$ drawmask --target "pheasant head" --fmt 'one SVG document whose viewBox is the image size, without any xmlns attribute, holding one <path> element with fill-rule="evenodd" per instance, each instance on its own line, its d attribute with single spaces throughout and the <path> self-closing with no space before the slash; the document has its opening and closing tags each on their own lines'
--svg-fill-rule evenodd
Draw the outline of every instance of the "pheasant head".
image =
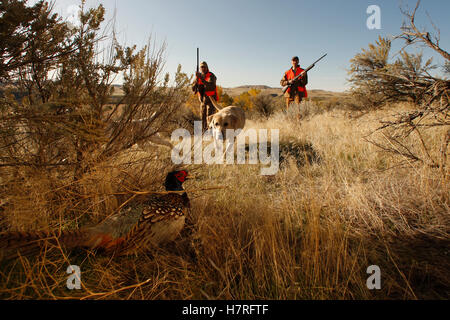
<svg viewBox="0 0 450 320">
<path fill-rule="evenodd" d="M 182 185 L 186 180 L 191 178 L 189 175 L 187 170 L 181 170 L 177 171 L 172 171 L 167 174 L 164 185 L 167 192 L 168 191 L 182 191 L 184 190 L 182 186 Z"/>
</svg>

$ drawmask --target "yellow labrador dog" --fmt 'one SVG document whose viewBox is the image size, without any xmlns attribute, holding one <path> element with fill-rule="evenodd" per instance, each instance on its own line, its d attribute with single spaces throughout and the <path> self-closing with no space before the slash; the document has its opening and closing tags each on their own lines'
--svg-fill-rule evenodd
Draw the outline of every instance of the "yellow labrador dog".
<svg viewBox="0 0 450 320">
<path fill-rule="evenodd" d="M 245 125 L 245 114 L 242 108 L 235 106 L 231 106 L 220 109 L 214 105 L 219 111 L 213 115 L 208 117 L 209 129 L 211 130 L 216 146 L 219 141 L 227 141 L 227 146 L 226 153 L 232 145 L 233 146 L 234 141 L 230 141 L 231 137 L 227 137 L 227 129 L 231 129 L 234 130 L 233 139 L 241 132 Z"/>
</svg>

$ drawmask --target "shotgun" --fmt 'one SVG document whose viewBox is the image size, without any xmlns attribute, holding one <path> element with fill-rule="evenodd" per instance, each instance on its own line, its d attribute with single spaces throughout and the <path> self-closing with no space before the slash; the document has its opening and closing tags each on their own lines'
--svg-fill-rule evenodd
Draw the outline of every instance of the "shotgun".
<svg viewBox="0 0 450 320">
<path fill-rule="evenodd" d="M 312 69 L 315 65 L 315 64 L 325 57 L 328 54 L 325 54 L 317 60 L 311 65 L 303 71 L 293 79 L 290 81 L 293 83 L 298 79 L 302 77 L 305 73 Z M 283 89 L 283 93 L 284 93 L 293 85 L 291 84 L 284 88 Z"/>
<path fill-rule="evenodd" d="M 199 72 L 199 48 L 197 48 L 197 59 L 196 74 Z M 195 94 L 196 92 L 197 94 L 199 90 L 197 82 L 194 89 Z"/>
</svg>

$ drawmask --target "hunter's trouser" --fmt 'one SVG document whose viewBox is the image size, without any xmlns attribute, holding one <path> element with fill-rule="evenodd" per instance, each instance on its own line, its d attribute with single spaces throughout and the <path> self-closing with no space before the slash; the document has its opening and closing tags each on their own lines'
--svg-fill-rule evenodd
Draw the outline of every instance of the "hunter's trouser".
<svg viewBox="0 0 450 320">
<path fill-rule="evenodd" d="M 202 103 L 201 104 L 202 126 L 202 131 L 204 132 L 208 129 L 208 125 L 207 121 L 209 115 L 210 116 L 217 112 L 214 106 L 208 97 L 205 96 Z M 211 97 L 211 99 L 214 99 L 214 97 Z"/>
<path fill-rule="evenodd" d="M 298 93 L 291 97 L 286 97 L 286 112 L 289 108 L 289 106 L 291 102 L 295 102 L 296 104 L 300 104 L 303 98 L 303 94 L 302 93 Z"/>
</svg>

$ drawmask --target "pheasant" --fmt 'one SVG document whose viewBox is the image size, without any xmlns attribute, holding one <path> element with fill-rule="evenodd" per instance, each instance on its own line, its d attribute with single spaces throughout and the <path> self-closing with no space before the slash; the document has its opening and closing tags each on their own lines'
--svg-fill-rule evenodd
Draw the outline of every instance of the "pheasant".
<svg viewBox="0 0 450 320">
<path fill-rule="evenodd" d="M 120 255 L 132 254 L 138 251 L 166 242 L 173 241 L 184 227 L 186 215 L 190 208 L 190 203 L 186 192 L 181 193 L 170 193 L 162 195 L 138 195 L 121 209 L 118 213 L 113 215 L 96 225 L 73 231 L 64 231 L 57 235 L 44 232 L 8 232 L 0 236 L 0 259 L 11 259 L 18 256 L 18 253 L 25 255 L 36 253 L 44 246 L 46 241 L 55 244 L 59 244 L 68 249 L 80 248 L 101 249 L 107 252 L 114 252 Z M 174 171 L 167 174 L 164 185 L 167 191 L 184 191 L 182 184 L 189 176 L 186 170 Z"/>
</svg>

